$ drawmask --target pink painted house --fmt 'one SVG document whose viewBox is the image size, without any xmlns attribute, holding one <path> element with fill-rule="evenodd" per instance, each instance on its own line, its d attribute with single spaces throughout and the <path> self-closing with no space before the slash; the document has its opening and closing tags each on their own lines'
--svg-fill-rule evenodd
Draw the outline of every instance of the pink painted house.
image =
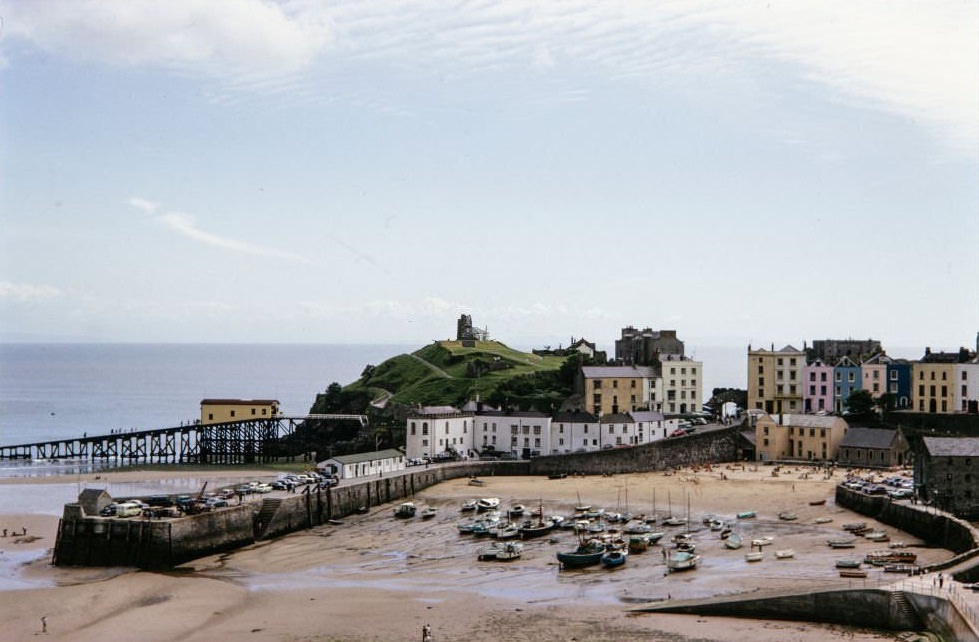
<svg viewBox="0 0 979 642">
<path fill-rule="evenodd" d="M 832 412 L 834 407 L 833 366 L 825 364 L 822 360 L 817 359 L 803 367 L 803 408 L 805 413 Z"/>
</svg>

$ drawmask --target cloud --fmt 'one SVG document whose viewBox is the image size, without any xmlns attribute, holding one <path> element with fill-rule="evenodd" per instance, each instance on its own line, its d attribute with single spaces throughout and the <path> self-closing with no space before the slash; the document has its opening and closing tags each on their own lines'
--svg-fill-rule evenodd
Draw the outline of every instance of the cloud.
<svg viewBox="0 0 979 642">
<path fill-rule="evenodd" d="M 287 5 L 259 0 L 127 0 L 123 2 L 107 2 L 100 0 L 47 0 L 43 2 L 11 2 L 5 7 L 5 23 L 10 37 L 26 39 L 42 50 L 76 59 L 129 67 L 157 67 L 181 73 L 219 77 L 268 77 L 303 70 L 331 37 L 328 26 L 307 16 L 300 21 L 286 12 Z"/>
<path fill-rule="evenodd" d="M 198 226 L 193 216 L 182 212 L 170 211 L 155 217 L 156 220 L 173 231 L 185 237 L 203 244 L 222 249 L 251 255 L 282 259 L 312 265 L 312 261 L 301 255 L 207 232 Z M 149 214 L 155 214 L 161 204 L 149 200 L 137 197 L 131 197 L 126 203 Z"/>
<path fill-rule="evenodd" d="M 780 65 L 815 86 L 831 90 L 828 98 L 893 113 L 924 124 L 953 146 L 975 153 L 979 130 L 979 64 L 978 5 L 958 0 L 919 2 L 824 0 L 727 2 L 720 0 L 644 3 L 631 0 L 591 0 L 464 2 L 450 6 L 430 0 L 376 2 L 308 0 L 129 0 L 120 3 L 95 0 L 50 0 L 8 3 L 5 16 L 7 33 L 51 54 L 121 66 L 161 68 L 175 73 L 220 78 L 219 87 L 205 93 L 218 102 L 246 92 L 282 92 L 306 99 L 336 99 L 336 80 L 350 71 L 361 73 L 366 65 L 403 76 L 426 75 L 446 79 L 522 73 L 563 76 L 577 89 L 589 86 L 588 77 L 643 83 L 661 90 L 672 82 L 694 87 L 709 84 L 713 78 L 746 78 L 750 87 L 764 71 Z M 374 85 L 362 95 L 344 98 L 370 104 L 378 89 Z M 555 92 L 569 89 L 558 83 Z"/>
<path fill-rule="evenodd" d="M 159 203 L 136 197 L 129 198 L 126 203 L 149 214 L 152 214 L 156 212 L 160 205 Z"/>
<path fill-rule="evenodd" d="M 45 301 L 57 298 L 63 295 L 62 291 L 55 287 L 47 285 L 30 284 L 20 283 L 14 283 L 7 281 L 0 281 L 0 300 L 12 300 L 21 303 L 32 303 Z"/>
</svg>

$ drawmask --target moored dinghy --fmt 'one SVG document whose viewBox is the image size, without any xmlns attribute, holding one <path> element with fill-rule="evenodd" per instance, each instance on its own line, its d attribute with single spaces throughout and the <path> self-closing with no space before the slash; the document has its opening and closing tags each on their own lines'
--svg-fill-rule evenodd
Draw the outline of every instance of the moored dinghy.
<svg viewBox="0 0 979 642">
<path fill-rule="evenodd" d="M 616 549 L 617 550 L 610 550 L 603 555 L 601 559 L 601 563 L 608 568 L 613 568 L 621 566 L 625 564 L 627 557 L 626 553 L 624 551 Z"/>
<path fill-rule="evenodd" d="M 413 517 L 416 513 L 417 509 L 413 502 L 404 502 L 394 509 L 394 515 L 398 518 L 408 518 Z"/>
<path fill-rule="evenodd" d="M 794 558 L 795 554 L 794 549 L 781 549 L 775 551 L 775 555 L 776 559 L 789 559 Z"/>
</svg>

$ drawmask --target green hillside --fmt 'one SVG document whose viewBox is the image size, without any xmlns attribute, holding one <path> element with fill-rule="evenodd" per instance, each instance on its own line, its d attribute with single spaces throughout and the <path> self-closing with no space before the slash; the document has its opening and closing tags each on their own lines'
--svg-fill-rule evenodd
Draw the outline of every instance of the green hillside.
<svg viewBox="0 0 979 642">
<path fill-rule="evenodd" d="M 343 388 L 344 396 L 382 400 L 393 406 L 438 405 L 459 406 L 476 397 L 495 405 L 505 402 L 512 407 L 526 409 L 533 407 L 543 410 L 555 408 L 570 394 L 577 363 L 566 365 L 566 357 L 543 357 L 515 350 L 497 341 L 476 342 L 475 347 L 463 347 L 459 341 L 434 342 L 410 354 L 397 355 L 374 367 L 367 367 L 361 379 Z"/>
</svg>

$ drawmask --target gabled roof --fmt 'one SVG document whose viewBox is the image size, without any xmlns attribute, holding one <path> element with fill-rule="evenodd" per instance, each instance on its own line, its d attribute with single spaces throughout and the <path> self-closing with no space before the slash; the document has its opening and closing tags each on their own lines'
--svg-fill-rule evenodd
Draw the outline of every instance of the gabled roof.
<svg viewBox="0 0 979 642">
<path fill-rule="evenodd" d="M 864 361 L 864 365 L 888 365 L 894 362 L 894 359 L 890 357 L 885 353 L 881 352 L 881 353 L 876 354 Z"/>
<path fill-rule="evenodd" d="M 945 437 L 924 437 L 922 439 L 926 452 L 933 456 L 968 457 L 979 457 L 979 438 L 971 437 L 961 437 L 957 438 Z"/>
<path fill-rule="evenodd" d="M 837 362 L 836 367 L 859 367 L 859 362 L 848 355 L 843 355 Z"/>
<path fill-rule="evenodd" d="M 335 461 L 341 465 L 345 465 L 403 457 L 404 453 L 397 449 L 385 449 L 383 450 L 337 456 L 325 461 Z"/>
<path fill-rule="evenodd" d="M 887 429 L 855 427 L 847 430 L 840 444 L 840 447 L 865 448 L 878 449 L 887 449 L 892 447 L 897 435 L 897 430 Z"/>
<path fill-rule="evenodd" d="M 841 422 L 846 425 L 844 420 L 836 416 L 824 415 L 785 414 L 783 415 L 768 415 L 775 423 L 782 426 L 824 428 L 830 428 L 837 425 Z"/>
<path fill-rule="evenodd" d="M 664 421 L 665 417 L 661 412 L 653 411 L 633 411 L 629 413 L 634 421 L 638 423 L 641 422 L 659 422 Z"/>
<path fill-rule="evenodd" d="M 552 423 L 597 423 L 599 418 L 595 415 L 590 413 L 577 411 L 561 411 L 553 414 L 552 419 Z"/>
<path fill-rule="evenodd" d="M 279 404 L 279 400 L 269 399 L 225 399 L 216 398 L 212 399 L 202 399 L 199 405 L 270 405 Z"/>
<path fill-rule="evenodd" d="M 798 353 L 802 352 L 790 344 L 789 344 L 780 349 L 779 352 L 791 352 Z"/>
<path fill-rule="evenodd" d="M 649 379 L 656 378 L 657 374 L 654 368 L 646 366 L 585 366 L 581 368 L 585 379 L 618 378 L 645 378 Z"/>
<path fill-rule="evenodd" d="M 601 417 L 600 421 L 602 424 L 617 423 L 634 423 L 633 418 L 627 414 L 619 413 L 609 413 Z"/>
</svg>

